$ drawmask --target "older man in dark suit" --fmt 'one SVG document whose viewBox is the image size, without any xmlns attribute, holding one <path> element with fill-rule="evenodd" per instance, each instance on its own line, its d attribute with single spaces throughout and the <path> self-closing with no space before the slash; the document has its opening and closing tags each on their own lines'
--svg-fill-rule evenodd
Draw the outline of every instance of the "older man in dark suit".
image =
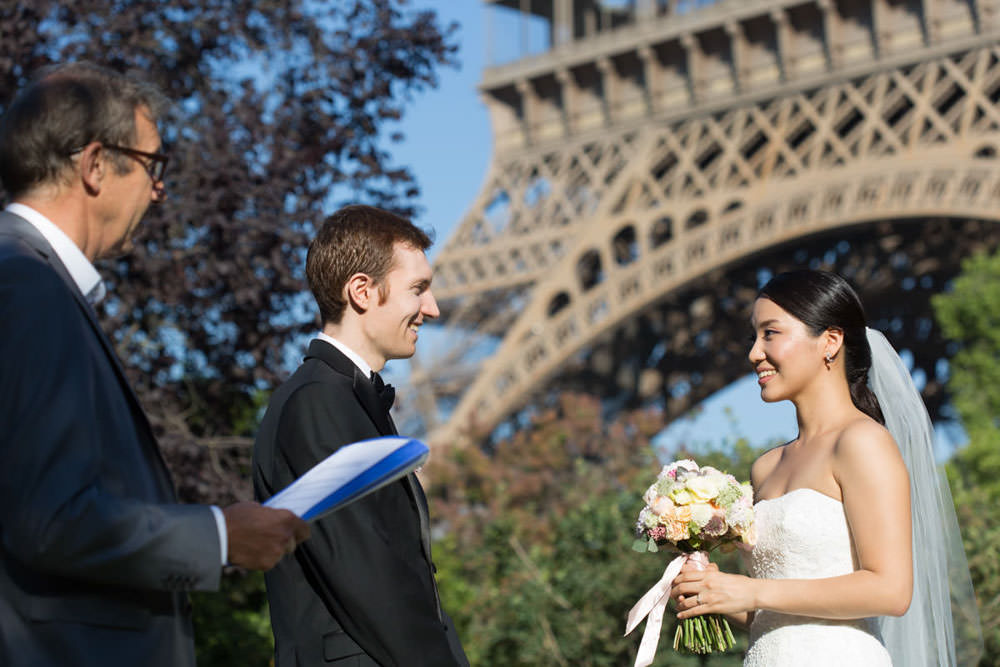
<svg viewBox="0 0 1000 667">
<path fill-rule="evenodd" d="M 351 206 L 334 213 L 324 224 L 309 249 L 306 273 L 323 322 L 322 331 L 309 347 L 305 362 L 273 395 L 255 444 L 253 476 L 257 498 L 268 498 L 341 446 L 355 441 L 397 433 L 389 415 L 393 392 L 377 374 L 388 360 L 413 356 L 420 325 L 440 314 L 430 288 L 433 274 L 423 251 L 431 244 L 426 234 L 401 217 L 371 207 Z M 312 539 L 266 575 L 276 647 L 276 666 L 323 665 L 437 667 L 468 664 L 451 621 L 440 605 L 431 557 L 427 503 L 417 478 L 412 474 L 314 523 Z"/>
<path fill-rule="evenodd" d="M 0 664 L 10 667 L 122 666 L 194 666 L 190 604 L 184 591 L 216 589 L 224 563 L 267 569 L 308 535 L 308 526 L 292 514 L 244 502 L 225 508 L 176 504 L 172 483 L 147 420 L 90 305 L 103 296 L 103 286 L 92 261 L 127 249 L 133 232 L 150 203 L 162 200 L 165 163 L 155 122 L 160 97 L 153 89 L 94 65 L 74 64 L 54 69 L 27 86 L 10 105 L 0 125 L 0 180 L 14 201 L 0 216 L 0 459 L 5 467 L 0 489 Z"/>
</svg>

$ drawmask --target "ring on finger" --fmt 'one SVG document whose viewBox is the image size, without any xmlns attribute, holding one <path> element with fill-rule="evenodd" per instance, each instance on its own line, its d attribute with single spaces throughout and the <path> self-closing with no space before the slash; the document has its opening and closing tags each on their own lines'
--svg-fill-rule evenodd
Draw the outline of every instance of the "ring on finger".
<svg viewBox="0 0 1000 667">
<path fill-rule="evenodd" d="M 700 605 L 701 603 L 700 597 L 700 593 L 699 592 L 696 596 L 696 605 Z"/>
</svg>

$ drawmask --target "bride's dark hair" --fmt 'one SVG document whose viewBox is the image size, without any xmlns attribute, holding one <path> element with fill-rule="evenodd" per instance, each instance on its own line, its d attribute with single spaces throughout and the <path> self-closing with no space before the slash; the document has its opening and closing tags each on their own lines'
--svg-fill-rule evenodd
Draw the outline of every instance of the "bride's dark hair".
<svg viewBox="0 0 1000 667">
<path fill-rule="evenodd" d="M 797 270 L 780 274 L 771 279 L 759 292 L 758 298 L 767 298 L 804 323 L 814 336 L 818 336 L 828 329 L 839 329 L 844 335 L 842 349 L 851 398 L 856 407 L 883 425 L 885 420 L 877 398 L 868 386 L 868 373 L 872 363 L 872 356 L 866 333 L 866 320 L 862 304 L 856 293 L 843 278 L 830 272 L 811 270 Z"/>
</svg>

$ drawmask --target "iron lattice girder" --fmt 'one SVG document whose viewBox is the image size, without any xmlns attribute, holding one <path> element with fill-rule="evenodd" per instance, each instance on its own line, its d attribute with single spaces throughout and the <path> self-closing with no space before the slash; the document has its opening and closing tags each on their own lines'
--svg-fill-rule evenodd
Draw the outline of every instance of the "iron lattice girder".
<svg viewBox="0 0 1000 667">
<path fill-rule="evenodd" d="M 752 255 L 812 235 L 866 222 L 903 218 L 957 217 L 996 220 L 1000 202 L 1000 166 L 994 161 L 1000 139 L 1000 48 L 991 43 L 1000 35 L 970 21 L 967 31 L 950 42 L 924 41 L 904 57 L 885 53 L 861 67 L 838 67 L 832 60 L 811 86 L 806 79 L 785 82 L 772 96 L 739 94 L 727 103 L 697 101 L 672 114 L 650 112 L 640 120 L 606 123 L 599 132 L 568 133 L 562 140 L 499 151 L 480 197 L 436 262 L 435 290 L 447 315 L 445 329 L 471 331 L 482 321 L 501 342 L 453 407 L 448 426 L 432 434 L 433 441 L 456 442 L 465 428 L 488 431 L 524 403 L 529 393 L 549 382 L 614 331 L 673 292 Z M 460 336 L 454 336 L 448 365 L 431 362 L 421 392 L 432 394 L 465 352 Z M 903 3 L 910 10 L 922 3 Z"/>
<path fill-rule="evenodd" d="M 963 257 L 1000 248 L 1000 225 L 982 221 L 929 219 L 856 226 L 793 241 L 750 256 L 681 287 L 628 318 L 590 343 L 585 352 L 563 365 L 544 386 L 531 393 L 528 404 L 543 404 L 560 391 L 578 391 L 598 396 L 621 408 L 633 408 L 652 401 L 663 405 L 668 421 L 682 415 L 706 398 L 751 371 L 748 361 L 750 309 L 762 278 L 803 265 L 835 271 L 847 277 L 856 286 L 865 304 L 871 327 L 883 330 L 898 349 L 909 351 L 927 382 L 921 391 L 934 419 L 953 417 L 944 410 L 946 400 L 939 362 L 950 355 L 933 316 L 930 300 L 957 272 Z"/>
<path fill-rule="evenodd" d="M 864 160 L 902 155 L 917 148 L 944 144 L 954 151 L 962 140 L 996 131 L 1000 124 L 996 101 L 1000 94 L 1000 47 L 991 46 L 790 95 L 751 106 L 620 133 L 514 157 L 493 168 L 485 190 L 493 195 L 479 203 L 436 261 L 438 294 L 445 300 L 521 283 L 533 283 L 567 252 L 577 229 L 585 228 L 608 210 L 620 212 L 635 196 L 658 208 L 698 210 L 708 200 L 738 200 L 740 192 L 771 180 L 791 178 Z M 491 208 L 508 212 L 502 221 L 490 220 Z M 644 160 L 644 170 L 625 169 Z"/>
</svg>

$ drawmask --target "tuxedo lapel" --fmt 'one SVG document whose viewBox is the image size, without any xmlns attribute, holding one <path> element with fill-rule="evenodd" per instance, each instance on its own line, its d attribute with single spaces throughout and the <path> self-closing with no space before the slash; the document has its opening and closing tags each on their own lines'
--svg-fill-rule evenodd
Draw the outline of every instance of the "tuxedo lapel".
<svg viewBox="0 0 1000 667">
<path fill-rule="evenodd" d="M 0 213 L 0 229 L 23 241 L 36 251 L 67 285 L 99 341 L 115 372 L 118 381 L 129 402 L 134 417 L 139 424 L 140 430 L 145 430 L 147 445 L 153 459 L 158 462 L 157 469 L 161 482 L 172 499 L 176 495 L 168 469 L 157 444 L 151 426 L 138 398 L 130 384 L 114 348 L 97 319 L 96 313 L 91 305 L 82 294 L 63 263 L 50 245 L 35 227 L 19 216 L 4 211 Z"/>
<path fill-rule="evenodd" d="M 389 416 L 383 405 L 373 384 L 350 359 L 334 346 L 325 341 L 313 340 L 308 349 L 306 359 L 313 358 L 319 359 L 339 373 L 352 379 L 352 389 L 359 403 L 368 415 L 380 435 L 385 436 L 398 434 Z"/>
<path fill-rule="evenodd" d="M 338 372 L 352 378 L 352 388 L 357 399 L 376 427 L 380 435 L 396 435 L 397 431 L 388 412 L 383 405 L 373 384 L 354 363 L 334 346 L 324 341 L 314 339 L 309 346 L 306 358 L 316 358 L 322 361 Z M 422 549 L 427 560 L 431 563 L 430 544 L 429 513 L 426 497 L 415 475 L 411 473 L 404 478 L 406 488 L 418 512 L 420 527 Z"/>
<path fill-rule="evenodd" d="M 421 541 L 424 553 L 428 561 L 431 562 L 430 544 L 429 513 L 426 497 L 418 480 L 414 473 L 408 473 L 406 479 L 412 496 L 416 505 L 420 519 L 421 537 Z"/>
</svg>

